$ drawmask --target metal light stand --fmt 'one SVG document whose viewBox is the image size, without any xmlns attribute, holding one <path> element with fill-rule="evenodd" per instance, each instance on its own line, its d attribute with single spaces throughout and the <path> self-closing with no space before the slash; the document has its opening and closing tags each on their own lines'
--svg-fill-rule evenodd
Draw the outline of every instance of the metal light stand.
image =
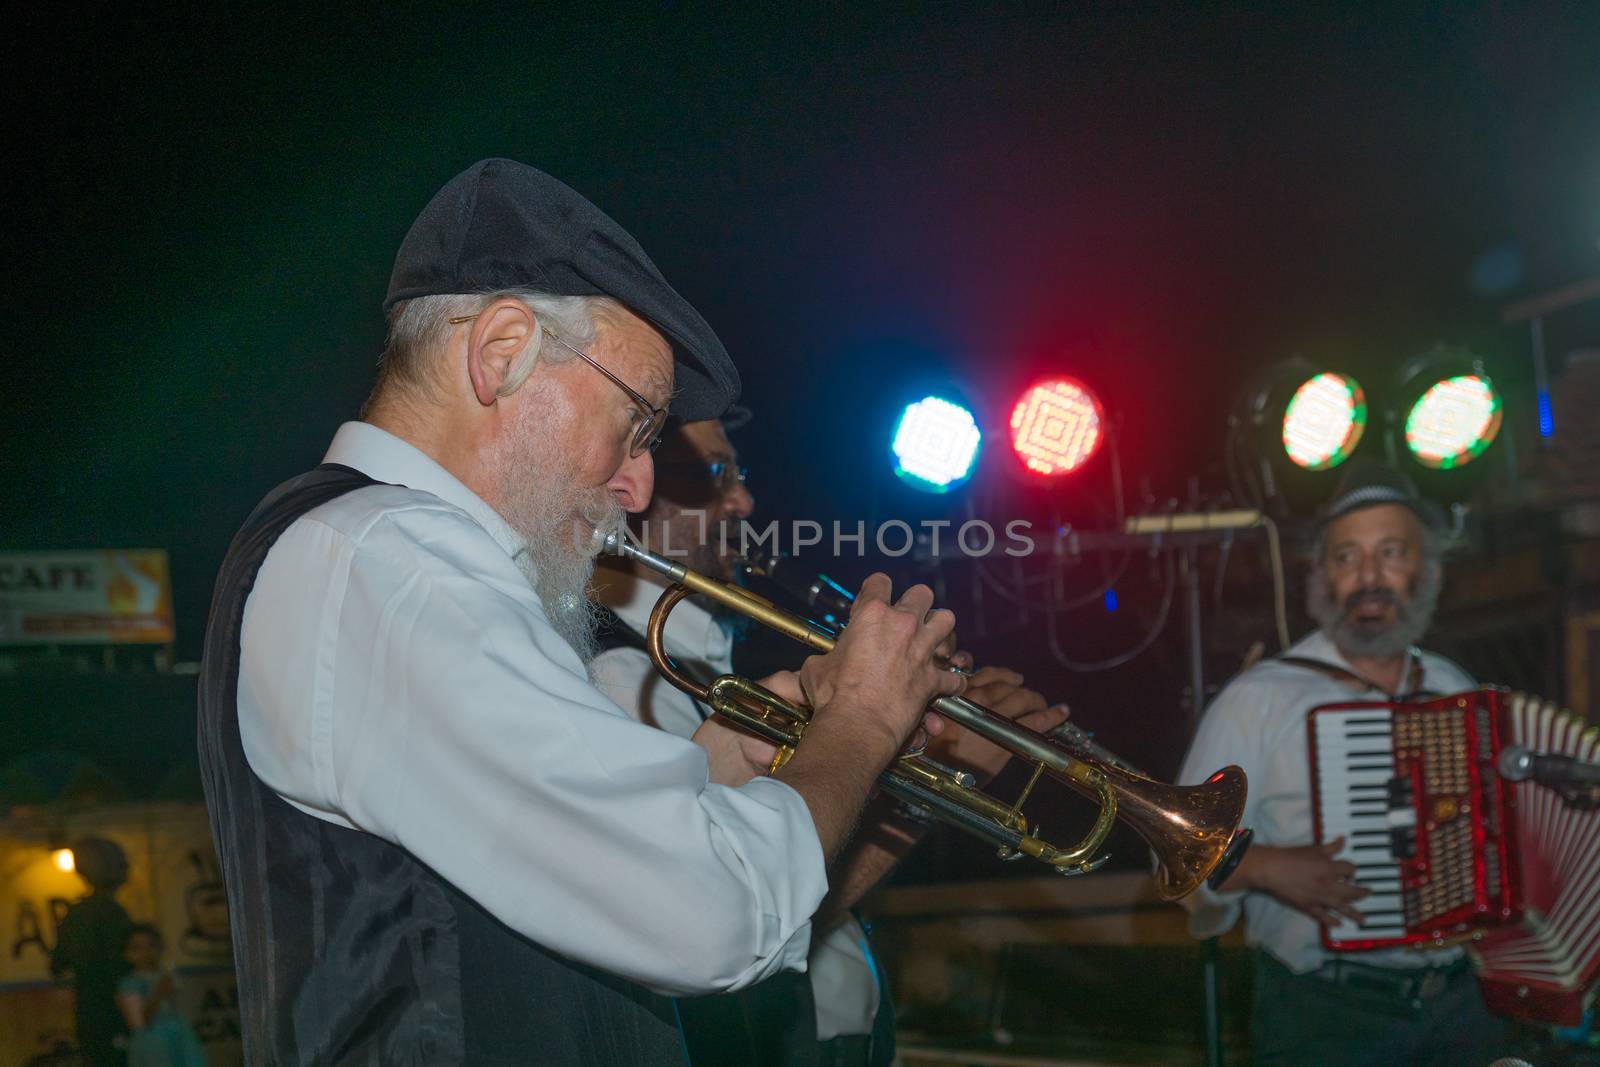
<svg viewBox="0 0 1600 1067">
<path fill-rule="evenodd" d="M 1034 535 L 1035 550 L 1054 556 L 1075 556 L 1094 551 L 1127 551 L 1146 548 L 1153 557 L 1167 551 L 1175 552 L 1184 595 L 1186 652 L 1190 698 L 1186 729 L 1191 740 L 1204 710 L 1205 691 L 1204 644 L 1199 558 L 1201 548 L 1209 545 L 1228 546 L 1241 534 L 1264 529 L 1259 512 L 1243 510 L 1222 512 L 1177 514 L 1130 518 L 1123 531 L 1080 531 L 1064 528 L 1051 535 Z M 1206 1062 L 1209 1067 L 1222 1067 L 1224 1060 L 1221 1033 L 1221 988 L 1218 945 L 1216 937 L 1201 941 L 1201 952 Z"/>
<path fill-rule="evenodd" d="M 1198 546 L 1192 542 L 1183 545 L 1180 563 L 1185 598 L 1187 629 L 1187 654 L 1190 683 L 1189 735 L 1192 741 L 1203 712 L 1205 692 L 1204 653 L 1199 575 Z M 1215 936 L 1201 940 L 1202 983 L 1204 1004 L 1204 1030 L 1207 1067 L 1222 1067 L 1224 1061 L 1221 1036 L 1221 996 L 1218 940 Z"/>
</svg>

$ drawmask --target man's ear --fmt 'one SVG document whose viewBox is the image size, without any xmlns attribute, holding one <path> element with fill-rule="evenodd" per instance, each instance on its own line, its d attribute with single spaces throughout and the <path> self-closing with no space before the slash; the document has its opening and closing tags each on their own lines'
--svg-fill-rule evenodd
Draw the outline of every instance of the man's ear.
<svg viewBox="0 0 1600 1067">
<path fill-rule="evenodd" d="M 476 399 L 483 407 L 492 406 L 499 398 L 499 392 L 518 356 L 526 347 L 535 333 L 535 316 L 520 300 L 504 299 L 489 306 L 474 319 L 468 335 L 466 351 L 467 369 Z"/>
</svg>

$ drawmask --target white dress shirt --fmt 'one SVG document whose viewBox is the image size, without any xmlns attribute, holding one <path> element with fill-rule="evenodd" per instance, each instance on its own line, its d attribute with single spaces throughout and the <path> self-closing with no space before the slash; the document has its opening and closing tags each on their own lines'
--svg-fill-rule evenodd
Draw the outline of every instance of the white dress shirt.
<svg viewBox="0 0 1600 1067">
<path fill-rule="evenodd" d="M 250 767 L 273 790 L 307 814 L 384 838 L 403 847 L 520 933 L 550 950 L 669 994 L 699 994 L 747 985 L 784 969 L 804 968 L 812 915 L 828 887 L 821 849 L 806 803 L 793 789 L 765 777 L 736 790 L 709 783 L 706 751 L 673 735 L 641 727 L 592 685 L 576 652 L 556 633 L 518 564 L 523 542 L 486 503 L 420 451 L 374 426 L 351 422 L 340 428 L 325 458 L 395 485 L 365 487 L 320 506 L 291 525 L 269 553 L 244 610 L 238 699 L 241 736 Z"/>
<path fill-rule="evenodd" d="M 1205 713 L 1179 776 L 1179 784 L 1197 784 L 1223 765 L 1237 764 L 1248 774 L 1248 798 L 1241 826 L 1254 828 L 1254 844 L 1283 848 L 1306 846 L 1313 840 L 1306 713 L 1319 705 L 1383 699 L 1376 691 L 1358 692 L 1352 686 L 1310 669 L 1267 659 L 1243 672 L 1224 688 Z M 1321 948 L 1317 921 L 1264 892 L 1215 892 L 1203 886 L 1184 901 L 1191 911 L 1190 928 L 1197 938 L 1219 935 L 1232 927 L 1243 910 L 1247 942 L 1270 953 L 1295 973 L 1310 972 L 1335 955 Z M 1421 688 L 1445 695 L 1474 688 L 1472 679 L 1444 658 L 1421 652 Z M 1337 955 L 1376 965 L 1398 967 L 1436 965 L 1460 954 L 1460 948 L 1424 952 L 1398 948 Z M 1293 646 L 1286 654 L 1354 670 L 1320 629 Z"/>
<path fill-rule="evenodd" d="M 848 915 L 816 939 L 808 959 L 819 1040 L 871 1033 L 880 995 L 863 928 L 853 916 Z M 704 711 L 697 702 L 665 681 L 642 650 L 618 647 L 598 655 L 590 666 L 598 686 L 634 717 L 687 738 L 702 724 Z M 677 604 L 668 620 L 664 635 L 668 654 L 693 675 L 707 680 L 732 672 L 732 638 L 716 619 L 693 599 Z M 596 598 L 613 610 L 625 624 L 642 634 L 663 587 L 616 568 L 604 567 L 596 571 Z"/>
</svg>

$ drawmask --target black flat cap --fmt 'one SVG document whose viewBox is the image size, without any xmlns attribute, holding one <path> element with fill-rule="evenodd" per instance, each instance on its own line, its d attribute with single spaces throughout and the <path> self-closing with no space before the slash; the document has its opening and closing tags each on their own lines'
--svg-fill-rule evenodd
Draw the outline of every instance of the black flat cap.
<svg viewBox="0 0 1600 1067">
<path fill-rule="evenodd" d="M 1384 504 L 1400 504 L 1410 509 L 1424 526 L 1435 532 L 1441 532 L 1447 524 L 1443 512 L 1437 505 L 1421 496 L 1414 482 L 1403 473 L 1379 461 L 1359 456 L 1351 460 L 1344 472 L 1333 495 L 1318 515 L 1319 528 L 1342 516 L 1364 508 Z"/>
<path fill-rule="evenodd" d="M 718 418 L 738 396 L 740 388 L 738 372 L 714 331 L 686 300 L 671 287 L 635 240 L 616 222 L 567 185 L 532 167 L 505 158 L 479 161 L 449 181 L 419 214 L 399 249 L 384 305 L 386 311 L 399 301 L 430 295 L 469 293 L 528 287 L 559 295 L 612 297 L 660 330 L 672 346 L 677 367 L 672 413 L 686 420 Z"/>
</svg>

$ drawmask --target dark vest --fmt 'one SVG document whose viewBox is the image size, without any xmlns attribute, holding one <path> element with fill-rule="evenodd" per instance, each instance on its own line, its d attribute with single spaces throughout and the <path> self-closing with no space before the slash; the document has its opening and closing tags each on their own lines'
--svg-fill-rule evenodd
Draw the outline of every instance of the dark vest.
<svg viewBox="0 0 1600 1067">
<path fill-rule="evenodd" d="M 559 1067 L 682 1067 L 687 1062 L 672 1000 L 562 958 L 511 930 L 409 853 L 385 840 L 304 814 L 277 796 L 247 766 L 238 725 L 237 698 L 242 613 L 260 567 L 277 538 L 301 515 L 347 492 L 377 483 L 359 472 L 330 463 L 292 480 L 270 493 L 246 521 L 224 560 L 213 597 L 199 685 L 199 753 L 211 826 L 228 893 L 245 1061 L 252 1065 L 555 1065 Z"/>
</svg>

